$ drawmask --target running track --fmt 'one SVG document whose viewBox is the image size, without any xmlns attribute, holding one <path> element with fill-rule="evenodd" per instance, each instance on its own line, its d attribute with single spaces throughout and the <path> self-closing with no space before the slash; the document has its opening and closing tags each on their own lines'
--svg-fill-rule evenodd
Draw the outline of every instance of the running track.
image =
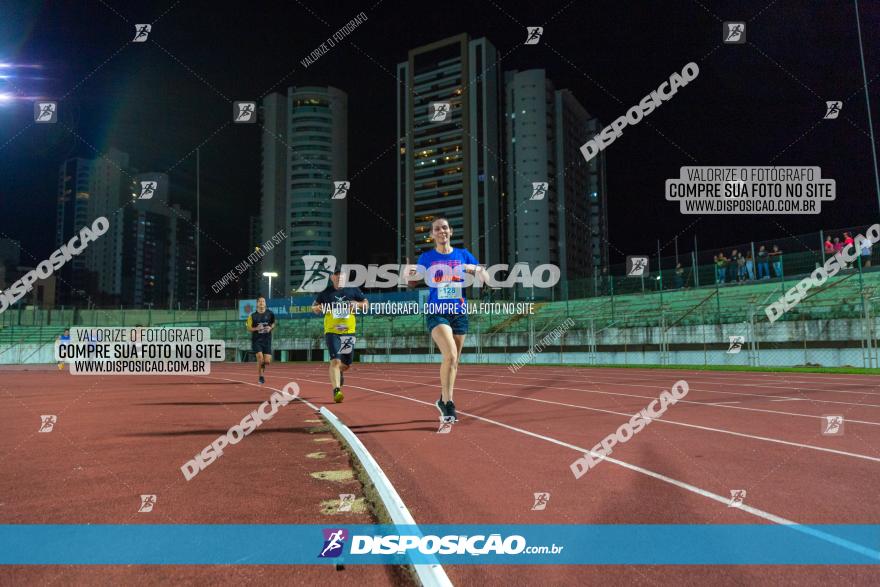
<svg viewBox="0 0 880 587">
<path fill-rule="evenodd" d="M 770 523 L 781 518 L 802 523 L 880 523 L 876 482 L 880 461 L 880 387 L 871 376 L 832 376 L 805 374 L 720 373 L 649 370 L 528 367 L 512 374 L 503 366 L 461 365 L 456 384 L 456 404 L 461 419 L 449 435 L 437 435 L 437 411 L 431 404 L 439 396 L 438 365 L 356 365 L 346 376 L 346 403 L 330 407 L 354 430 L 377 459 L 419 523 Z M 540 584 L 553 577 L 566 584 L 703 582 L 707 579 L 725 584 L 810 580 L 867 582 L 876 570 L 814 567 L 809 569 L 724 567 L 699 569 L 580 567 L 548 571 L 547 567 L 463 567 L 446 569 L 455 584 Z M 568 465 L 679 379 L 689 382 L 689 395 L 611 455 L 631 468 L 606 461 L 576 481 Z M 280 366 L 306 390 L 305 399 L 330 404 L 324 366 Z M 843 437 L 821 435 L 823 414 L 843 414 L 847 420 Z M 747 489 L 746 511 L 727 507 L 731 489 Z M 548 509 L 531 512 L 535 491 L 551 492 Z M 252 370 L 236 366 L 246 377 Z"/>
<path fill-rule="evenodd" d="M 880 386 L 873 376 L 527 367 L 512 375 L 504 366 L 461 365 L 454 396 L 460 419 L 449 435 L 436 434 L 438 413 L 431 403 L 439 396 L 438 365 L 356 365 L 346 374 L 345 403 L 336 406 L 330 398 L 326 364 L 272 364 L 266 383 L 277 389 L 292 379 L 302 387 L 301 398 L 319 406 L 327 405 L 362 439 L 396 488 L 418 523 L 554 523 L 569 524 L 666 523 L 714 524 L 737 523 L 879 523 L 877 479 L 880 466 Z M 445 568 L 455 585 L 618 584 L 735 584 L 874 583 L 875 567 L 655 567 L 651 566 L 553 567 L 471 565 Z M 688 381 L 690 393 L 627 443 L 615 447 L 612 457 L 576 481 L 568 468 L 571 462 L 648 404 L 680 378 Z M 233 401 L 242 394 L 253 394 L 254 364 L 215 364 L 211 375 L 201 378 L 149 378 L 152 385 L 167 379 L 212 380 L 229 384 L 213 389 Z M 846 422 L 843 436 L 822 436 L 822 415 L 844 415 Z M 97 378 L 60 374 L 68 394 L 87 389 Z M 546 511 L 531 511 L 535 491 L 551 493 Z M 732 489 L 747 490 L 744 508 L 727 507 Z M 387 578 L 375 576 L 368 582 L 387 584 Z M 46 377 L 21 373 L 12 378 Z M 119 384 L 136 378 L 112 378 Z"/>
</svg>

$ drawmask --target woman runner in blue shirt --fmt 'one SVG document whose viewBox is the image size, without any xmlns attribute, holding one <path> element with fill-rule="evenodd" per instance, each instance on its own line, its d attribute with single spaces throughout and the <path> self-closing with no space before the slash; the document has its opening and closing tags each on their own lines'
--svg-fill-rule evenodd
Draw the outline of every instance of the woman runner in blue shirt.
<svg viewBox="0 0 880 587">
<path fill-rule="evenodd" d="M 441 396 L 435 404 L 443 419 L 455 422 L 457 418 L 453 397 L 454 382 L 468 326 L 467 305 L 462 291 L 463 271 L 475 275 L 484 271 L 476 259 L 467 249 L 454 249 L 450 243 L 453 231 L 446 218 L 438 217 L 432 221 L 432 235 L 435 247 L 419 257 L 417 265 L 425 269 L 425 281 L 430 287 L 426 317 L 426 327 L 442 355 L 442 361 L 440 369 Z M 419 281 L 411 279 L 416 276 L 416 269 L 410 265 L 407 272 L 410 288 Z"/>
</svg>

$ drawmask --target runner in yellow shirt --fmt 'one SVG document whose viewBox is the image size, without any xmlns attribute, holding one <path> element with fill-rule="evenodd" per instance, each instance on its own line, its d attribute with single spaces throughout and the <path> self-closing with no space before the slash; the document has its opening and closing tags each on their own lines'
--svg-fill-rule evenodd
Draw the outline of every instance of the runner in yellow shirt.
<svg viewBox="0 0 880 587">
<path fill-rule="evenodd" d="M 330 361 L 329 373 L 334 402 L 339 403 L 345 399 L 342 390 L 344 379 L 342 373 L 350 368 L 353 360 L 356 337 L 356 320 L 354 312 L 365 310 L 369 303 L 358 287 L 341 287 L 341 272 L 337 270 L 331 276 L 331 284 L 317 296 L 312 305 L 312 311 L 317 314 L 324 313 L 324 322 L 325 340 L 329 351 Z"/>
</svg>

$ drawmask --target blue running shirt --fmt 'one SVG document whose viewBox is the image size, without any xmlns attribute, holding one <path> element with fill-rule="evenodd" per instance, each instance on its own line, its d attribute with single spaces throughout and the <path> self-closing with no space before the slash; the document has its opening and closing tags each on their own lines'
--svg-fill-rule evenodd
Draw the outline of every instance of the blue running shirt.
<svg viewBox="0 0 880 587">
<path fill-rule="evenodd" d="M 451 310 L 437 313 L 460 314 L 466 314 L 466 302 L 462 293 L 463 270 L 459 266 L 468 264 L 477 265 L 479 261 L 466 249 L 453 248 L 452 252 L 448 254 L 442 254 L 433 249 L 420 255 L 417 264 L 426 268 L 425 281 L 430 287 L 430 292 L 428 298 L 428 305 L 433 305 L 435 309 L 443 304 Z"/>
</svg>

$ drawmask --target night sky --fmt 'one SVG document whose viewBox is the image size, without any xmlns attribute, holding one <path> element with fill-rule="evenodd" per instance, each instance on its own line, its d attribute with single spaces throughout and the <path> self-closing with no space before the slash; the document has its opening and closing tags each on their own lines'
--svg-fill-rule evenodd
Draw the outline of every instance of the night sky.
<svg viewBox="0 0 880 587">
<path fill-rule="evenodd" d="M 60 124 L 34 125 L 30 99 L 0 100 L 0 235 L 22 241 L 23 263 L 36 264 L 53 251 L 58 165 L 71 155 L 91 158 L 113 146 L 130 154 L 132 165 L 142 171 L 171 171 L 173 201 L 192 211 L 195 206 L 195 147 L 201 144 L 202 284 L 213 282 L 254 249 L 248 238 L 247 216 L 259 213 L 261 127 L 231 124 L 232 100 L 256 99 L 292 85 L 333 85 L 349 93 L 349 178 L 356 176 L 351 189 L 368 207 L 349 200 L 349 262 L 368 262 L 379 255 L 394 259 L 396 190 L 395 68 L 411 48 L 461 32 L 488 37 L 503 57 L 502 70 L 544 68 L 558 88 L 569 88 L 589 112 L 608 124 L 691 60 L 700 66 L 700 76 L 639 124 L 628 128 L 607 150 L 611 261 L 620 262 L 624 254 L 655 251 L 657 238 L 665 245 L 677 235 L 684 251 L 697 235 L 702 249 L 877 221 L 878 206 L 853 1 L 670 1 L 414 2 L 408 1 L 251 3 L 91 0 L 43 2 L 5 0 L 0 9 L 0 62 L 41 65 L 41 69 L 0 70 L 15 77 L 0 81 L 0 94 L 62 98 Z M 678 176 L 682 165 L 816 165 L 837 182 L 838 201 L 824 204 L 821 216 L 684 216 L 664 196 L 664 180 Z M 874 127 L 880 123 L 880 2 L 861 1 L 860 14 Z M 363 10 L 369 19 L 306 70 L 299 61 Z M 723 20 L 747 21 L 747 44 L 721 45 Z M 826 99 L 845 101 L 840 119 L 823 121 Z M 524 46 L 526 26 L 544 25 L 544 36 L 537 46 Z M 147 43 L 131 43 L 135 23 L 153 23 Z"/>
</svg>

